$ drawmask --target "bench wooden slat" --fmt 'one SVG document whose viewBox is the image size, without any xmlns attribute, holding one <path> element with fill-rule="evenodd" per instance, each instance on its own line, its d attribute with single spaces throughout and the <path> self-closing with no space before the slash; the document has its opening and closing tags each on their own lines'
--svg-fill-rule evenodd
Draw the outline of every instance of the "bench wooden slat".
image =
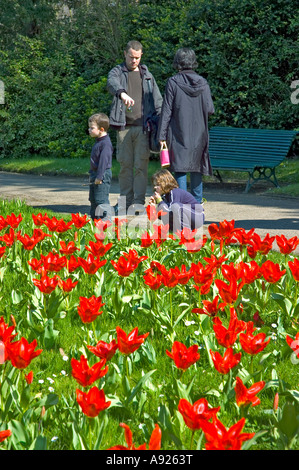
<svg viewBox="0 0 299 470">
<path fill-rule="evenodd" d="M 213 156 L 218 154 L 222 156 L 223 155 L 229 155 L 234 153 L 240 156 L 240 151 L 244 152 L 244 156 L 248 155 L 252 156 L 257 155 L 263 155 L 266 157 L 264 158 L 277 156 L 281 157 L 283 151 L 288 150 L 290 146 L 284 147 L 280 146 L 270 150 L 260 147 L 249 148 L 245 148 L 241 146 L 229 146 L 229 150 L 223 147 L 223 145 L 213 146 Z"/>
<path fill-rule="evenodd" d="M 213 169 L 220 180 L 222 180 L 218 170 L 245 171 L 249 172 L 249 177 L 246 188 L 246 193 L 254 183 L 261 179 L 267 179 L 277 186 L 279 185 L 275 173 L 275 169 L 287 156 L 296 138 L 296 131 L 244 128 L 238 128 L 218 126 L 210 129 L 210 140 L 209 149 L 211 162 Z M 258 171 L 258 178 L 254 175 Z"/>
</svg>

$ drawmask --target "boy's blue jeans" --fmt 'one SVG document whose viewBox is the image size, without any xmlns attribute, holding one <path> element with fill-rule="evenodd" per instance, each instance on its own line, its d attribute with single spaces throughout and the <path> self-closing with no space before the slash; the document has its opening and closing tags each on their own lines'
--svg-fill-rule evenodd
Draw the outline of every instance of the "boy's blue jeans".
<svg viewBox="0 0 299 470">
<path fill-rule="evenodd" d="M 203 193 L 202 174 L 198 172 L 190 172 L 190 192 L 195 198 L 199 203 L 202 203 L 203 195 Z M 186 191 L 188 191 L 187 186 L 187 173 L 179 172 L 175 172 L 175 177 L 178 183 L 180 189 L 182 189 Z"/>
<path fill-rule="evenodd" d="M 91 206 L 90 211 L 90 215 L 92 219 L 107 219 L 111 220 L 111 208 L 109 200 L 110 186 L 111 185 L 112 173 L 111 169 L 107 169 L 104 173 L 102 184 L 94 184 L 96 177 L 96 172 L 90 170 L 90 178 L 89 180 L 90 184 L 89 195 L 89 199 Z"/>
</svg>

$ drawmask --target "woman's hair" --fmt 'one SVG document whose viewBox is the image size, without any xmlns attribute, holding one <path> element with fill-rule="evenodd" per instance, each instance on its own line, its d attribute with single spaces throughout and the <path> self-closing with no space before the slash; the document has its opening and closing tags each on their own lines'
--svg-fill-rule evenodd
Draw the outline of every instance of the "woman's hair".
<svg viewBox="0 0 299 470">
<path fill-rule="evenodd" d="M 94 123 L 96 124 L 99 129 L 102 127 L 103 127 L 106 132 L 108 131 L 109 127 L 109 118 L 106 114 L 102 113 L 98 113 L 93 115 L 88 119 L 89 124 Z"/>
<path fill-rule="evenodd" d="M 198 65 L 195 53 L 192 49 L 188 48 L 180 48 L 176 53 L 173 62 L 173 66 L 176 70 L 180 71 L 183 70 L 190 69 L 194 70 Z"/>
<path fill-rule="evenodd" d="M 177 182 L 170 172 L 166 169 L 162 169 L 158 171 L 152 176 L 152 182 L 153 186 L 160 186 L 162 194 L 166 194 L 170 192 L 173 189 L 178 187 L 178 183 Z"/>
</svg>

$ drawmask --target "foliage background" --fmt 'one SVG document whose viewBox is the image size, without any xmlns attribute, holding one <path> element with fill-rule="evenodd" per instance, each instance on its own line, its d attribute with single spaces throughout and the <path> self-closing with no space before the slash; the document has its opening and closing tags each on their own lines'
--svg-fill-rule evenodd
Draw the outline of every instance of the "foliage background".
<svg viewBox="0 0 299 470">
<path fill-rule="evenodd" d="M 216 110 L 209 124 L 264 128 L 293 129 L 298 125 L 298 107 L 291 103 L 291 82 L 298 79 L 297 46 L 298 18 L 293 0 L 209 0 L 163 0 L 155 1 L 115 0 L 77 0 L 73 1 L 18 0 L 0 1 L 0 78 L 5 86 L 5 103 L 0 105 L 0 158 L 17 158 L 38 155 L 46 157 L 88 157 L 92 143 L 87 133 L 87 117 L 98 110 L 109 113 L 111 98 L 106 89 L 106 78 L 110 68 L 122 61 L 124 45 L 134 37 L 144 44 L 143 60 L 153 73 L 163 94 L 167 78 L 173 74 L 172 62 L 174 54 L 179 47 L 188 46 L 196 51 L 199 63 L 198 72 L 208 80 L 211 88 Z"/>
</svg>

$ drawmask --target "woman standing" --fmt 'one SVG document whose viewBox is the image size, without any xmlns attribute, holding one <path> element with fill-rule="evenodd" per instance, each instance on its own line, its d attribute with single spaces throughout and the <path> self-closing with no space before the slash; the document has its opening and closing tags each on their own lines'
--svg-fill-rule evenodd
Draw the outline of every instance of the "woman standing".
<svg viewBox="0 0 299 470">
<path fill-rule="evenodd" d="M 194 50 L 187 48 L 180 48 L 174 57 L 173 66 L 178 72 L 167 81 L 160 118 L 159 131 L 159 142 L 167 142 L 170 156 L 170 170 L 174 173 L 180 189 L 187 190 L 187 173 L 190 173 L 190 192 L 198 202 L 202 203 L 202 175 L 213 175 L 209 157 L 208 146 L 209 142 L 208 127 L 208 116 L 214 113 L 214 107 L 208 82 L 193 70 L 198 66 Z"/>
</svg>

